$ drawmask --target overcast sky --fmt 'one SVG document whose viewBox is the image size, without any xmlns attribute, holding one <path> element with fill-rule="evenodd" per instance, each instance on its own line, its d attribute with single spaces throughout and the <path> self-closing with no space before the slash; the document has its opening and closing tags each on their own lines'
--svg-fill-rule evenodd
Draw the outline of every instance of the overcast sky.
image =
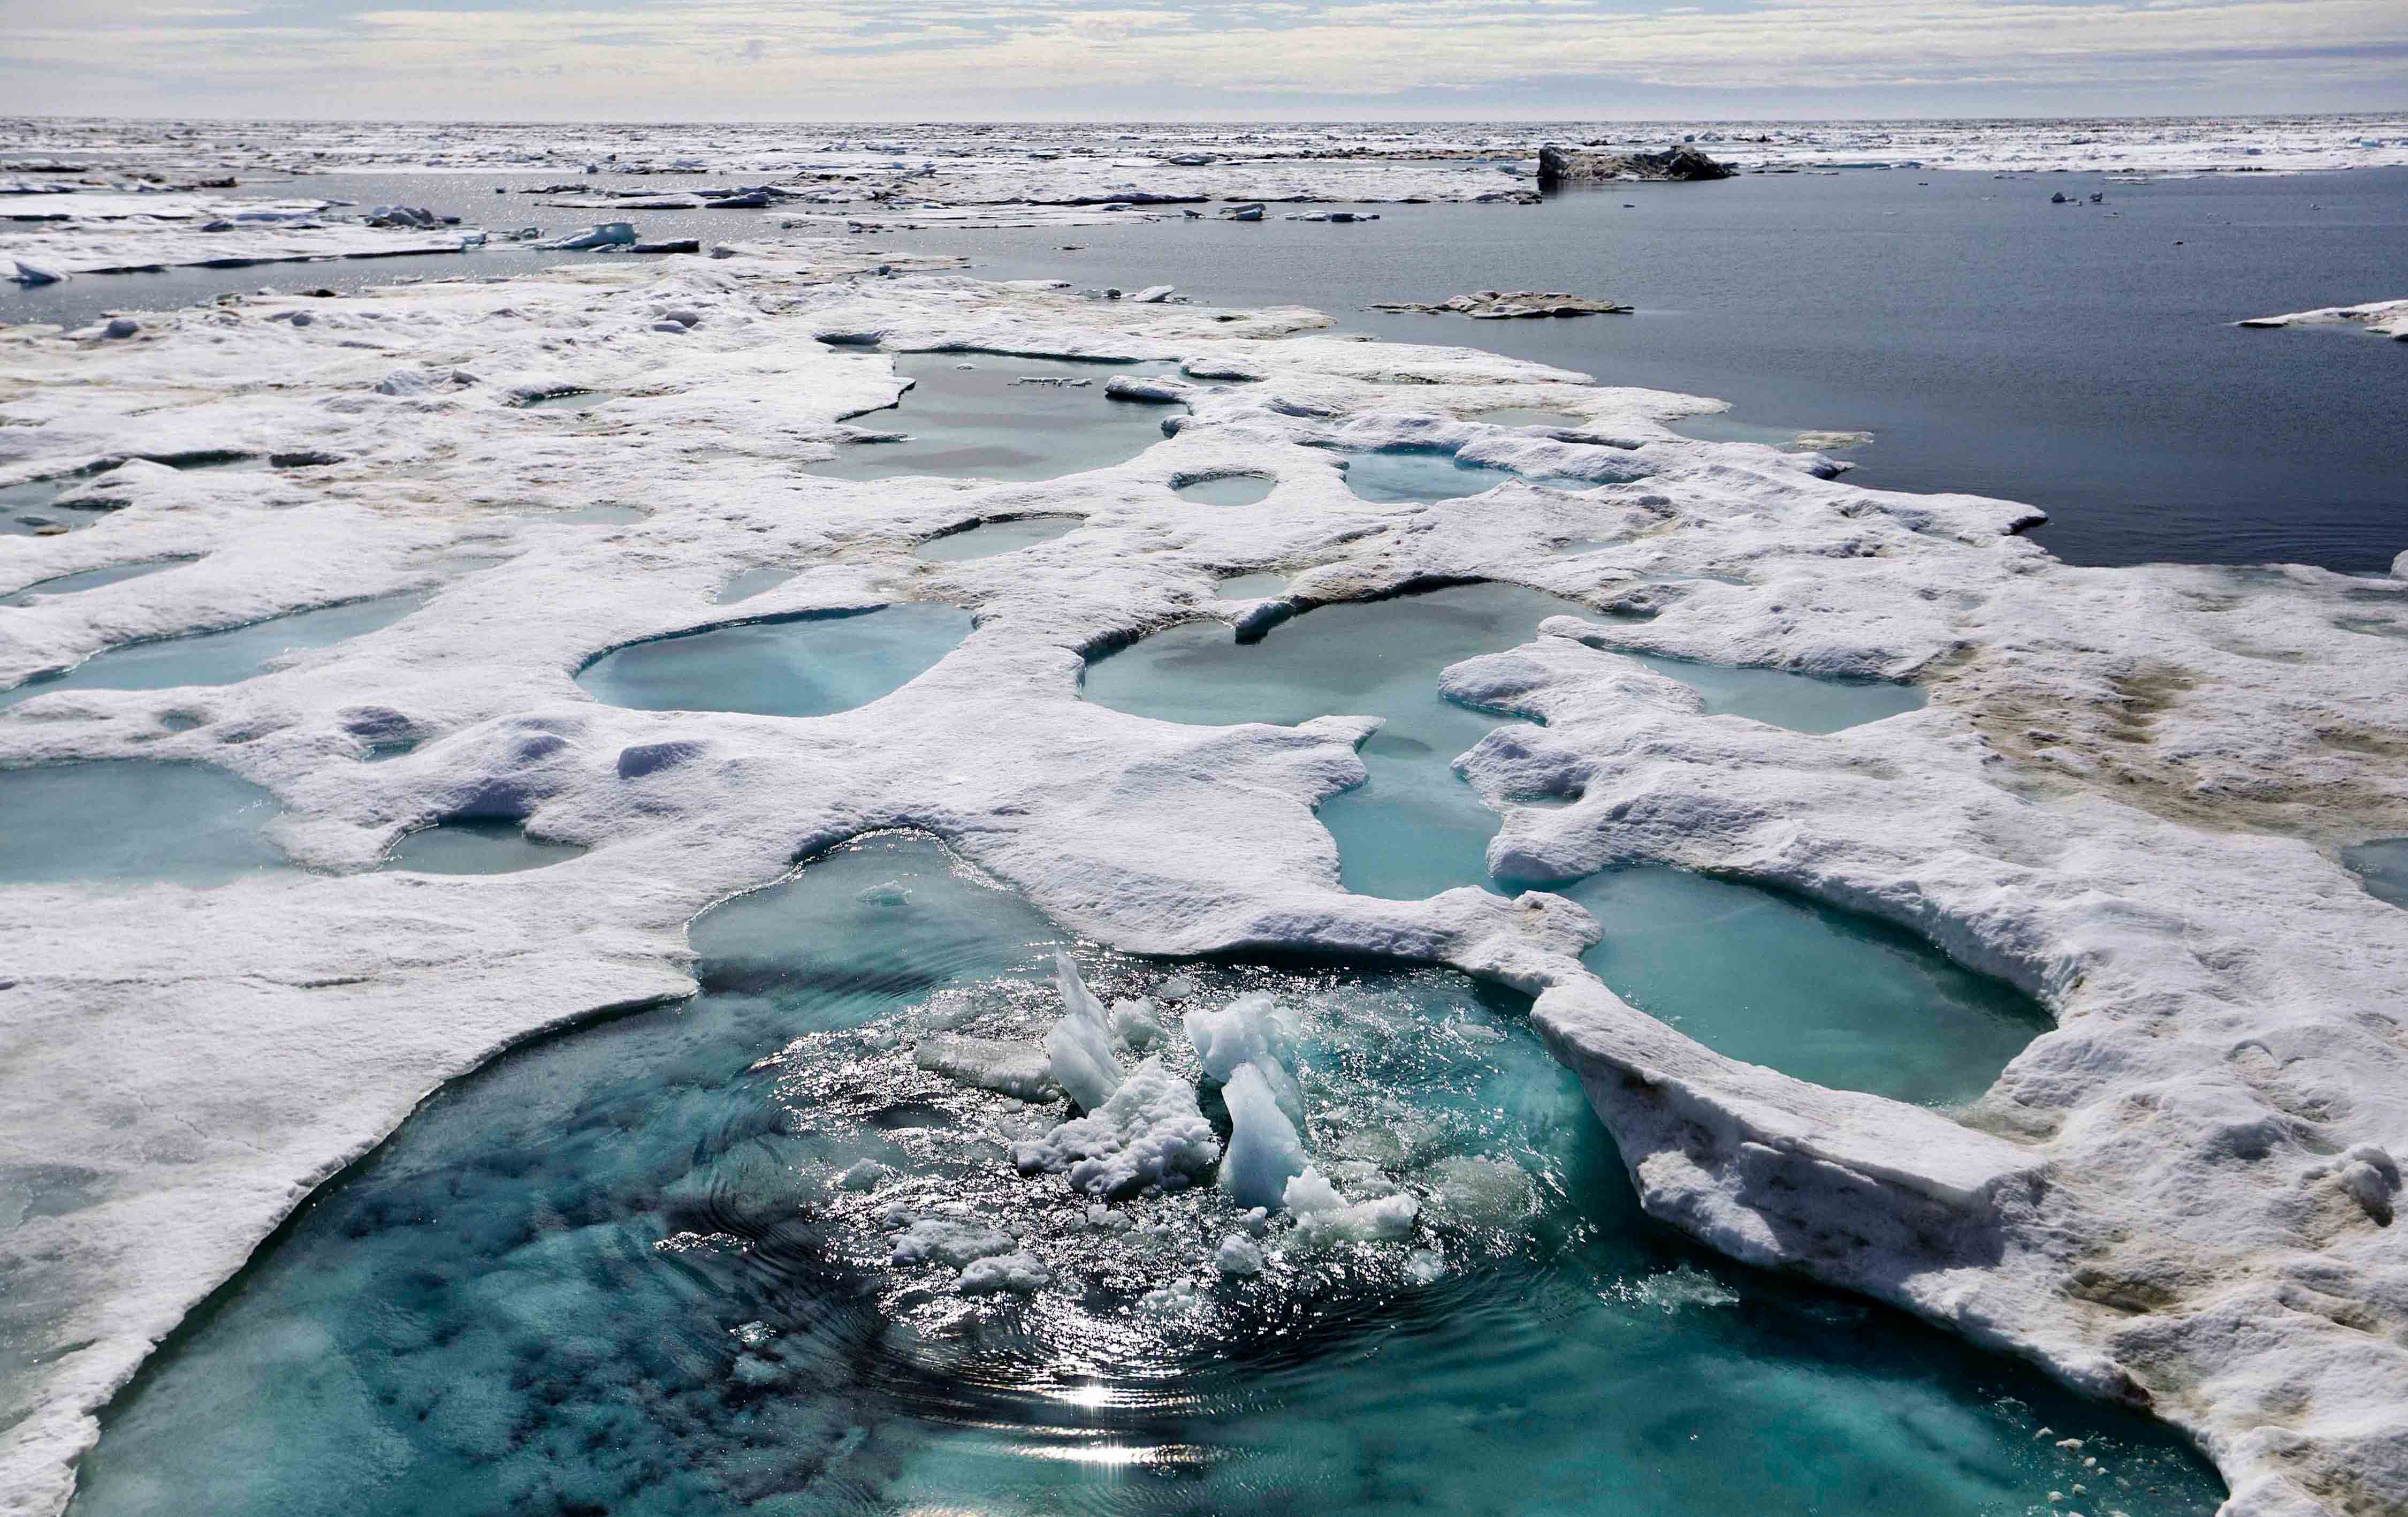
<svg viewBox="0 0 2408 1517">
<path fill-rule="evenodd" d="M 1723 0 L 1612 7 L 1581 0 L 1211 0 L 1179 6 L 1088 0 L 0 0 L 0 112 L 509 120 L 1656 117 L 2089 114 L 2408 108 L 2408 0 Z"/>
</svg>

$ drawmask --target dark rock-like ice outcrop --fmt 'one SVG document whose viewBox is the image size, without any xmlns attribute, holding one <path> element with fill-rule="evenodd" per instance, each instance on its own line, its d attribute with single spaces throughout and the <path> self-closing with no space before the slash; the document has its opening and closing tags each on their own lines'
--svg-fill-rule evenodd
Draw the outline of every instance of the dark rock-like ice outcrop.
<svg viewBox="0 0 2408 1517">
<path fill-rule="evenodd" d="M 1736 171 L 1690 145 L 1681 144 L 1655 152 L 1615 153 L 1548 145 L 1541 148 L 1538 175 L 1541 184 L 1613 181 L 1689 181 L 1722 180 L 1733 177 Z"/>
</svg>

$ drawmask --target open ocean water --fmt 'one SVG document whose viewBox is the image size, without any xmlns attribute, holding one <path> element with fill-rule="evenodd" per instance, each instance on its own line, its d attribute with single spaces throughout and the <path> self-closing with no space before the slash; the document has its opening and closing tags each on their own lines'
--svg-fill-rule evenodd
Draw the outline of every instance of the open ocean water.
<svg viewBox="0 0 2408 1517">
<path fill-rule="evenodd" d="M 1202 302 L 1313 305 L 1382 338 L 1481 346 L 1631 383 L 1727 398 L 1738 422 L 1777 428 L 1870 429 L 1877 441 L 1851 454 L 1868 485 L 1995 495 L 2040 505 L 2053 515 L 2037 539 L 2075 563 L 2297 561 L 2378 573 L 2408 544 L 2408 349 L 2351 329 L 2247 331 L 2230 324 L 2251 316 L 2408 295 L 2408 168 L 2291 177 L 2229 176 L 2119 185 L 2093 173 L 2013 177 L 1912 169 L 1745 177 L 1713 184 L 1620 185 L 1560 195 L 1541 206 L 1380 206 L 1378 222 L 1350 224 L 1187 221 L 972 232 L 936 229 L 875 235 L 876 246 L 970 254 L 980 274 L 1135 288 L 1168 281 Z M 83 278 L 50 290 L 0 294 L 0 319 L 83 322 L 103 310 L 183 304 L 232 289 L 366 286 L 397 277 L 514 272 L 538 260 L 593 256 L 496 249 L 476 254 Z M 422 204 L 494 227 L 538 224 L 555 232 L 607 214 L 541 208 L 519 176 L 336 176 L 244 188 Z M 1436 299 L 1479 288 L 1566 290 L 1630 301 L 1638 314 L 1524 324 L 1365 312 L 1374 299 Z M 778 212 L 625 212 L 646 238 L 775 238 Z M 707 181 L 652 175 L 633 183 L 655 194 Z"/>
</svg>

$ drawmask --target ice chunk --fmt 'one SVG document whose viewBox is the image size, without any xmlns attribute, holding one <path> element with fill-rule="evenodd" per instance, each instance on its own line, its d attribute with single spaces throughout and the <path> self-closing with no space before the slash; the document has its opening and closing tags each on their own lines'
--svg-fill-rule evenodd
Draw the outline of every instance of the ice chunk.
<svg viewBox="0 0 2408 1517">
<path fill-rule="evenodd" d="M 1064 1173 L 1074 1190 L 1096 1197 L 1119 1196 L 1152 1187 L 1182 1189 L 1220 1157 L 1220 1146 L 1197 1106 L 1195 1089 L 1165 1072 L 1158 1060 L 1148 1060 L 1129 1074 L 1110 1099 L 1087 1116 L 1057 1125 L 1041 1138 L 1013 1144 L 1014 1163 L 1022 1173 Z"/>
<path fill-rule="evenodd" d="M 1306 1168 L 1283 1187 L 1282 1205 L 1297 1214 L 1337 1210 L 1345 1205 L 1344 1199 L 1326 1177 L 1317 1169 Z"/>
<path fill-rule="evenodd" d="M 1257 1063 L 1282 1110 L 1292 1123 L 1300 1126 L 1303 1120 L 1302 1095 L 1287 1067 L 1294 1058 L 1296 1036 L 1294 1022 L 1268 993 L 1253 992 L 1240 996 L 1221 1011 L 1198 1010 L 1188 1013 L 1184 1026 L 1208 1075 L 1217 1082 L 1227 1083 L 1240 1064 Z"/>
<path fill-rule="evenodd" d="M 844 1190 L 863 1192 L 874 1190 L 896 1173 L 891 1167 L 874 1160 L 865 1158 L 856 1162 L 842 1172 L 838 1178 L 838 1185 Z"/>
<path fill-rule="evenodd" d="M 1240 1207 L 1277 1206 L 1290 1182 L 1307 1170 L 1307 1159 L 1295 1124 L 1280 1105 L 1269 1079 L 1277 1065 L 1267 1071 L 1262 1061 L 1240 1064 L 1225 1085 L 1224 1093 L 1232 1122 L 1232 1131 L 1218 1183 Z"/>
<path fill-rule="evenodd" d="M 1013 1251 L 1017 1242 L 1011 1235 L 982 1224 L 941 1218 L 924 1218 L 910 1222 L 891 1243 L 890 1263 L 899 1265 L 933 1263 L 962 1266 L 978 1260 Z"/>
<path fill-rule="evenodd" d="M 1283 1195 L 1286 1206 L 1297 1215 L 1296 1239 L 1306 1246 L 1324 1247 L 1340 1243 L 1389 1241 L 1411 1235 L 1418 1216 L 1419 1205 L 1411 1195 L 1402 1192 L 1350 1204 L 1318 1170 L 1308 1169 L 1288 1183 Z"/>
<path fill-rule="evenodd" d="M 1111 1028 L 1113 1037 L 1132 1050 L 1141 1051 L 1159 1040 L 1163 1034 L 1154 1002 L 1149 998 L 1116 1000 L 1111 1010 Z"/>
<path fill-rule="evenodd" d="M 1262 1250 L 1252 1239 L 1241 1234 L 1232 1234 L 1224 1237 L 1215 1255 L 1216 1264 L 1224 1274 L 1240 1277 L 1250 1277 L 1260 1273 L 1266 1264 Z"/>
<path fill-rule="evenodd" d="M 536 244 L 542 251 L 579 251 L 612 246 L 632 245 L 637 239 L 632 223 L 616 222 L 595 224 L 551 241 Z"/>
<path fill-rule="evenodd" d="M 1092 1112 L 1105 1105 L 1125 1077 L 1111 1047 L 1111 1025 L 1104 1008 L 1084 984 L 1068 952 L 1056 950 L 1056 981 L 1066 1010 L 1046 1036 L 1052 1078 L 1083 1109 Z"/>
<path fill-rule="evenodd" d="M 1024 1043 L 940 1034 L 921 1040 L 913 1054 L 917 1067 L 938 1073 L 959 1083 L 1003 1093 L 1026 1101 L 1050 1101 L 1061 1094 L 1051 1070 L 1046 1051 Z"/>
<path fill-rule="evenodd" d="M 975 1259 L 962 1269 L 954 1287 L 960 1294 L 972 1294 L 1004 1293 L 1026 1293 L 1035 1292 L 1051 1281 L 1051 1270 L 1035 1256 L 1023 1250 Z"/>
</svg>

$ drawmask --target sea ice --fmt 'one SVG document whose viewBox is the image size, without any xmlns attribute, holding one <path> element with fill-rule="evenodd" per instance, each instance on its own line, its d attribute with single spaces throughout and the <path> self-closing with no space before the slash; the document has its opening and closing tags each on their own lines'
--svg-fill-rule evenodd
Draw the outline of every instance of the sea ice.
<svg viewBox="0 0 2408 1517">
<path fill-rule="evenodd" d="M 1073 1190 L 1101 1199 L 1112 1199 L 1151 1189 L 1175 1190 L 1189 1184 L 1220 1159 L 1220 1144 L 1198 1108 L 1195 1088 L 1165 1070 L 1159 1059 L 1149 1059 L 1131 1071 L 1110 1098 L 1088 1115 L 1055 1126 L 1041 1138 L 1019 1141 L 1012 1146 L 1014 1163 L 1024 1173 L 1065 1173 Z"/>
<path fill-rule="evenodd" d="M 2379 1163 L 2408 1134 L 2408 914 L 2363 890 L 2343 850 L 2407 832 L 2408 666 L 2347 624 L 2400 616 L 2408 583 L 2300 569 L 2074 568 L 2016 535 L 2042 516 L 2012 501 L 1862 488 L 1812 455 L 1676 437 L 1664 424 L 1712 405 L 1462 349 L 1351 340 L 1317 313 L 1094 301 L 1041 285 L 984 283 L 841 238 L 648 263 L 601 257 L 501 282 L 423 282 L 310 302 L 313 325 L 268 319 L 286 296 L 143 315 L 138 339 L 103 344 L 29 325 L 0 332 L 0 487 L 90 473 L 120 503 L 78 532 L 0 541 L 0 595 L 71 574 L 187 556 L 186 567 L 0 615 L 0 682 L 149 640 L 437 585 L 421 614 L 224 686 L 50 691 L 0 712 L 0 766 L 140 758 L 210 764 L 275 794 L 275 845 L 306 867 L 203 889 L 27 884 L 0 891 L 0 1150 L 102 1174 L 89 1204 L 0 1232 L 18 1342 L 0 1403 L 0 1490 L 27 1513 L 63 1506 L 101 1406 L 293 1208 L 442 1085 L 534 1032 L 692 990 L 686 923 L 836 842 L 883 827 L 924 828 L 1072 931 L 1119 950 L 1193 955 L 1276 946 L 1445 964 L 1535 993 L 1531 1023 L 1582 1081 L 1652 1214 L 1735 1256 L 1867 1293 L 2181 1424 L 2219 1461 L 2240 1516 L 2408 1508 L 2408 1327 Z M 1641 861 L 1727 875 L 1878 916 L 2038 996 L 2057 1019 L 1969 1109 L 1939 1111 L 1820 1087 L 1727 1059 L 1627 1006 L 1578 961 L 1596 927 L 1547 890 L 1390 901 L 1346 892 L 1315 807 L 1364 779 L 1362 719 L 1208 727 L 1147 720 L 1078 699 L 1084 651 L 1221 611 L 1220 579 L 1277 566 L 1297 605 L 1366 599 L 1469 576 L 1577 598 L 1612 639 L 1551 632 L 1449 677 L 1501 713 L 1460 770 L 1502 818 L 1490 864 L 1544 881 Z M 941 350 L 1172 363 L 1199 385 L 1174 429 L 1134 456 L 1047 482 L 824 479 L 809 471 L 901 387 L 889 354 Z M 934 575 L 976 628 L 876 705 L 805 717 L 604 705 L 573 678 L 596 653 L 740 619 L 920 603 Z M 1221 1155 L 1194 1090 L 1164 1059 L 1138 1065 L 1089 1115 L 1014 1143 L 1014 1160 L 1092 1198 L 1195 1183 Z M 2117 124 L 2071 148 L 2042 127 L 1859 126 L 1711 152 L 1773 162 L 1944 152 L 2023 165 L 2060 154 L 2168 167 L 2286 127 Z M 1616 652 L 1920 685 L 1928 704 L 1822 734 L 1714 715 Z M 478 878 L 375 873 L 393 839 L 434 817 L 482 812 L 592 848 L 574 867 Z M 1368 500 L 1348 489 L 1332 455 L 1437 444 L 1511 474 L 1476 498 Z M 1282 1191 L 1315 1237 L 1412 1228 L 1412 1193 L 1373 1194 L 1336 1158 Z M 1087 522 L 1047 552 L 930 567 L 911 546 L 968 521 L 1048 512 Z M 606 426 L 520 409 L 509 397 L 561 383 L 612 394 Z M 2305 123 L 2268 166 L 2372 161 L 2331 123 Z M 1199 508 L 1170 483 L 1241 472 L 1280 480 L 1270 500 Z M 337 461 L 237 474 L 137 461 L 230 450 Z M 1069 167 L 968 162 L 959 177 L 999 195 Z M 145 127 L 32 123 L 36 145 L 127 143 Z M 714 599 L 734 573 L 778 564 L 795 576 L 740 608 Z M 641 493 L 642 520 L 577 524 L 537 519 Z M 1543 438 L 1469 418 L 1532 409 L 1578 418 Z M 1297 158 L 1242 172 L 1326 189 L 1345 177 Z M 310 151 L 299 126 L 245 166 Z M 675 340 L 649 329 L 674 309 L 702 319 Z"/>
<path fill-rule="evenodd" d="M 1268 1072 L 1263 1062 L 1250 1061 L 1236 1067 L 1221 1089 L 1233 1126 L 1219 1173 L 1219 1183 L 1240 1207 L 1274 1207 L 1283 1204 L 1283 1192 L 1293 1179 L 1306 1171 L 1308 1161 L 1296 1126 L 1275 1096 L 1268 1074 L 1285 1075 L 1274 1063 Z"/>
<path fill-rule="evenodd" d="M 1068 953 L 1056 951 L 1056 985 L 1067 1010 L 1049 1032 L 1045 1041 L 1052 1078 L 1082 1109 L 1092 1112 L 1104 1107 L 1125 1077 L 1113 1047 L 1111 1019 L 1102 1005 L 1086 987 Z"/>
</svg>

